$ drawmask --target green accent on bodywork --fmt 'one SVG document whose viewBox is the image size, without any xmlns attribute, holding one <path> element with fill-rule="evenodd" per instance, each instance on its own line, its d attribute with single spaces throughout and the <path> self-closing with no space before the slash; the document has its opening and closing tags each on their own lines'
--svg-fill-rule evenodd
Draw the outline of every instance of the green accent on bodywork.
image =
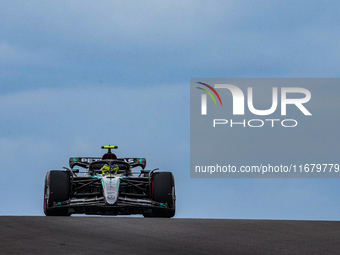
<svg viewBox="0 0 340 255">
<path fill-rule="evenodd" d="M 102 180 L 100 180 L 102 185 L 103 192 L 104 194 L 104 187 L 103 178 L 100 179 Z"/>
<path fill-rule="evenodd" d="M 98 179 L 102 179 L 102 176 L 98 174 L 94 176 L 90 176 L 91 178 Z M 130 177 L 126 176 L 121 176 L 118 178 L 122 179 L 126 179 Z"/>
</svg>

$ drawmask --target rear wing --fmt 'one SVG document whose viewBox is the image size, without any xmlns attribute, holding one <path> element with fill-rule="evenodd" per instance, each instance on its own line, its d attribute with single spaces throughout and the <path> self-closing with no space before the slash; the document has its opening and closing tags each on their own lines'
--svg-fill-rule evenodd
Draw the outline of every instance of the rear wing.
<svg viewBox="0 0 340 255">
<path fill-rule="evenodd" d="M 75 168 L 73 167 L 78 166 L 85 168 L 87 168 L 88 165 L 93 162 L 102 159 L 99 157 L 71 157 L 69 160 L 69 164 L 71 168 Z M 125 162 L 129 164 L 131 168 L 139 166 L 143 168 L 141 169 L 145 169 L 146 165 L 146 159 L 144 158 L 119 158 L 116 160 L 120 160 Z"/>
</svg>

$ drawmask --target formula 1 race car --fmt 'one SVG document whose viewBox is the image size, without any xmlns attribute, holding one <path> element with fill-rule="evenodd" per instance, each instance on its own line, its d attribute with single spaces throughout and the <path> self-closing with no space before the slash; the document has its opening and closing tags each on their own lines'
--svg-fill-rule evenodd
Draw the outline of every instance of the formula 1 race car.
<svg viewBox="0 0 340 255">
<path fill-rule="evenodd" d="M 109 149 L 102 157 L 70 157 L 69 162 L 70 168 L 63 167 L 66 170 L 52 170 L 47 173 L 45 179 L 44 204 L 44 212 L 46 216 L 69 216 L 73 214 L 104 215 L 120 215 L 141 214 L 145 217 L 161 217 L 170 218 L 175 215 L 175 203 L 176 199 L 175 192 L 174 175 L 170 172 L 158 171 L 158 168 L 151 170 L 145 170 L 146 158 L 119 158 L 110 150 L 119 148 L 116 146 L 102 146 L 102 149 Z M 138 173 L 131 170 L 136 167 L 142 168 Z M 73 168 L 77 166 L 84 168 L 83 172 Z M 82 172 L 82 176 L 78 175 Z"/>
</svg>

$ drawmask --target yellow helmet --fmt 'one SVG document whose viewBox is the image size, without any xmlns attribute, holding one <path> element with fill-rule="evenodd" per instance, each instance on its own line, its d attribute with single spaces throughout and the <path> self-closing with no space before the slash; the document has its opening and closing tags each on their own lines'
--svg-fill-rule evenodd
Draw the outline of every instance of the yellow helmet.
<svg viewBox="0 0 340 255">
<path fill-rule="evenodd" d="M 106 164 L 100 169 L 102 170 L 102 174 L 105 175 L 105 174 L 109 174 L 110 170 L 109 166 Z M 119 166 L 115 164 L 113 165 L 111 165 L 111 173 L 118 173 L 119 170 Z"/>
</svg>

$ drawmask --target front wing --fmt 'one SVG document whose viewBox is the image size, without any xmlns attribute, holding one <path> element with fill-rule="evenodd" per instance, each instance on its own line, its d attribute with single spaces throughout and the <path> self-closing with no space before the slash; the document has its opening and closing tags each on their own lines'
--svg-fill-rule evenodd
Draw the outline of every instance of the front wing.
<svg viewBox="0 0 340 255">
<path fill-rule="evenodd" d="M 160 203 L 155 201 L 144 199 L 118 198 L 117 202 L 113 205 L 110 205 L 105 202 L 104 197 L 98 197 L 100 198 L 78 199 L 73 199 L 55 204 L 50 208 L 55 210 L 62 209 L 67 209 L 69 213 L 76 214 L 102 215 L 119 215 L 142 214 L 150 214 L 154 210 L 161 210 L 163 211 L 172 210 L 172 208 L 169 208 L 167 204 Z"/>
</svg>

